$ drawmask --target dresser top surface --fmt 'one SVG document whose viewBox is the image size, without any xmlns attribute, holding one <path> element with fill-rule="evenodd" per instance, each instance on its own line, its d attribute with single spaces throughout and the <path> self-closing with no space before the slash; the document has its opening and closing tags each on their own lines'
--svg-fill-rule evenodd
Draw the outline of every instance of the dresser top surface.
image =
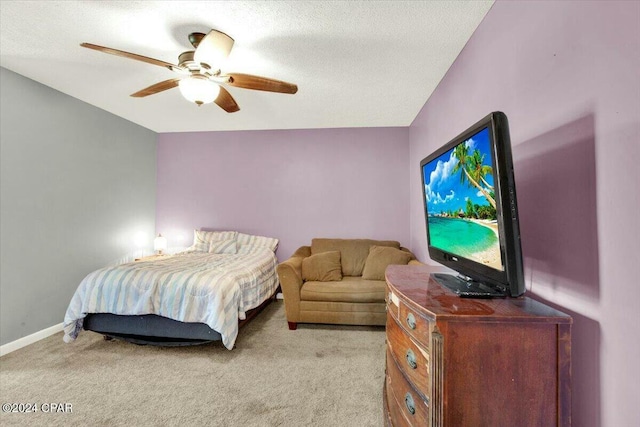
<svg viewBox="0 0 640 427">
<path fill-rule="evenodd" d="M 528 297 L 488 299 L 461 298 L 453 292 L 442 286 L 429 276 L 433 273 L 445 272 L 443 267 L 425 265 L 415 266 L 390 265 L 386 271 L 387 284 L 414 308 L 432 317 L 443 318 L 464 318 L 468 317 L 489 318 L 499 318 L 503 321 L 510 318 L 513 322 L 521 320 L 561 323 L 571 323 L 571 317 L 564 313 Z"/>
</svg>

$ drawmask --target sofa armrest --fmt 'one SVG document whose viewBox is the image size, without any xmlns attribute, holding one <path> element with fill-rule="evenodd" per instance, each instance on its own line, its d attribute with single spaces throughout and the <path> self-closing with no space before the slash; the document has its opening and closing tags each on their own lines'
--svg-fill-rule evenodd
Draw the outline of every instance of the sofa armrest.
<svg viewBox="0 0 640 427">
<path fill-rule="evenodd" d="M 423 265 L 425 264 L 419 261 L 418 261 L 414 254 L 407 248 L 403 247 L 400 248 L 400 249 L 411 254 L 411 258 L 408 264 L 409 265 Z"/>
<path fill-rule="evenodd" d="M 300 291 L 303 283 L 302 276 L 302 260 L 306 257 L 310 255 L 310 248 L 303 246 L 296 251 L 291 257 L 277 266 L 277 273 L 281 286 L 285 303 L 286 317 L 289 322 L 297 322 L 299 317 Z"/>
<path fill-rule="evenodd" d="M 296 250 L 290 258 L 299 257 L 305 258 L 311 256 L 311 247 L 309 246 L 302 246 Z"/>
<path fill-rule="evenodd" d="M 415 256 L 408 248 L 404 247 L 401 246 L 400 249 L 401 251 L 406 252 L 410 254 L 411 254 L 411 260 L 416 260 L 416 258 Z"/>
</svg>

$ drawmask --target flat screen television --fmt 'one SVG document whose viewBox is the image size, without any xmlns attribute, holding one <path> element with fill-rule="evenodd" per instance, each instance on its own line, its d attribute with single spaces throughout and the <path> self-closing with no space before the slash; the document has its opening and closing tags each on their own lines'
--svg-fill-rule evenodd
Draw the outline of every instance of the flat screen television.
<svg viewBox="0 0 640 427">
<path fill-rule="evenodd" d="M 495 297 L 518 297 L 525 292 L 516 196 L 508 122 L 505 113 L 493 112 L 421 161 L 422 190 L 427 233 L 428 250 L 430 258 L 454 270 L 460 274 L 434 274 L 434 279 L 462 297 L 488 298 Z"/>
</svg>

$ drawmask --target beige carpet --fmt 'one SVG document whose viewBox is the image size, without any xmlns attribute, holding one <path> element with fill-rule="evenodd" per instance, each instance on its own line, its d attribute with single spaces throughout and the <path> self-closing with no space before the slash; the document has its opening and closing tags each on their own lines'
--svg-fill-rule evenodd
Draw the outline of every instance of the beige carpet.
<svg viewBox="0 0 640 427">
<path fill-rule="evenodd" d="M 233 351 L 229 351 L 219 343 L 185 348 L 166 348 L 135 345 L 118 341 L 105 342 L 99 334 L 83 331 L 75 343 L 64 344 L 60 333 L 0 358 L 0 399 L 2 403 L 72 403 L 72 413 L 0 413 L 0 425 L 136 426 L 382 426 L 382 390 L 384 374 L 385 328 L 317 325 L 300 325 L 297 331 L 288 331 L 282 300 L 271 304 L 241 331 Z"/>
</svg>

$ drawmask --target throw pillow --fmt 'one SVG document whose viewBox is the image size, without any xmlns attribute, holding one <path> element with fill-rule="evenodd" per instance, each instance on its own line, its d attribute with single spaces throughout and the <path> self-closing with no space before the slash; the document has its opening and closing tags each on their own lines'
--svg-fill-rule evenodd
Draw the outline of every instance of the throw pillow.
<svg viewBox="0 0 640 427">
<path fill-rule="evenodd" d="M 362 275 L 363 279 L 372 280 L 385 280 L 385 271 L 388 265 L 404 265 L 408 264 L 412 257 L 411 253 L 407 252 L 391 247 L 375 246 L 371 246 Z"/>
<path fill-rule="evenodd" d="M 336 251 L 330 251 L 312 255 L 302 260 L 302 278 L 306 281 L 338 281 L 342 280 L 342 274 L 340 252 Z"/>
</svg>

